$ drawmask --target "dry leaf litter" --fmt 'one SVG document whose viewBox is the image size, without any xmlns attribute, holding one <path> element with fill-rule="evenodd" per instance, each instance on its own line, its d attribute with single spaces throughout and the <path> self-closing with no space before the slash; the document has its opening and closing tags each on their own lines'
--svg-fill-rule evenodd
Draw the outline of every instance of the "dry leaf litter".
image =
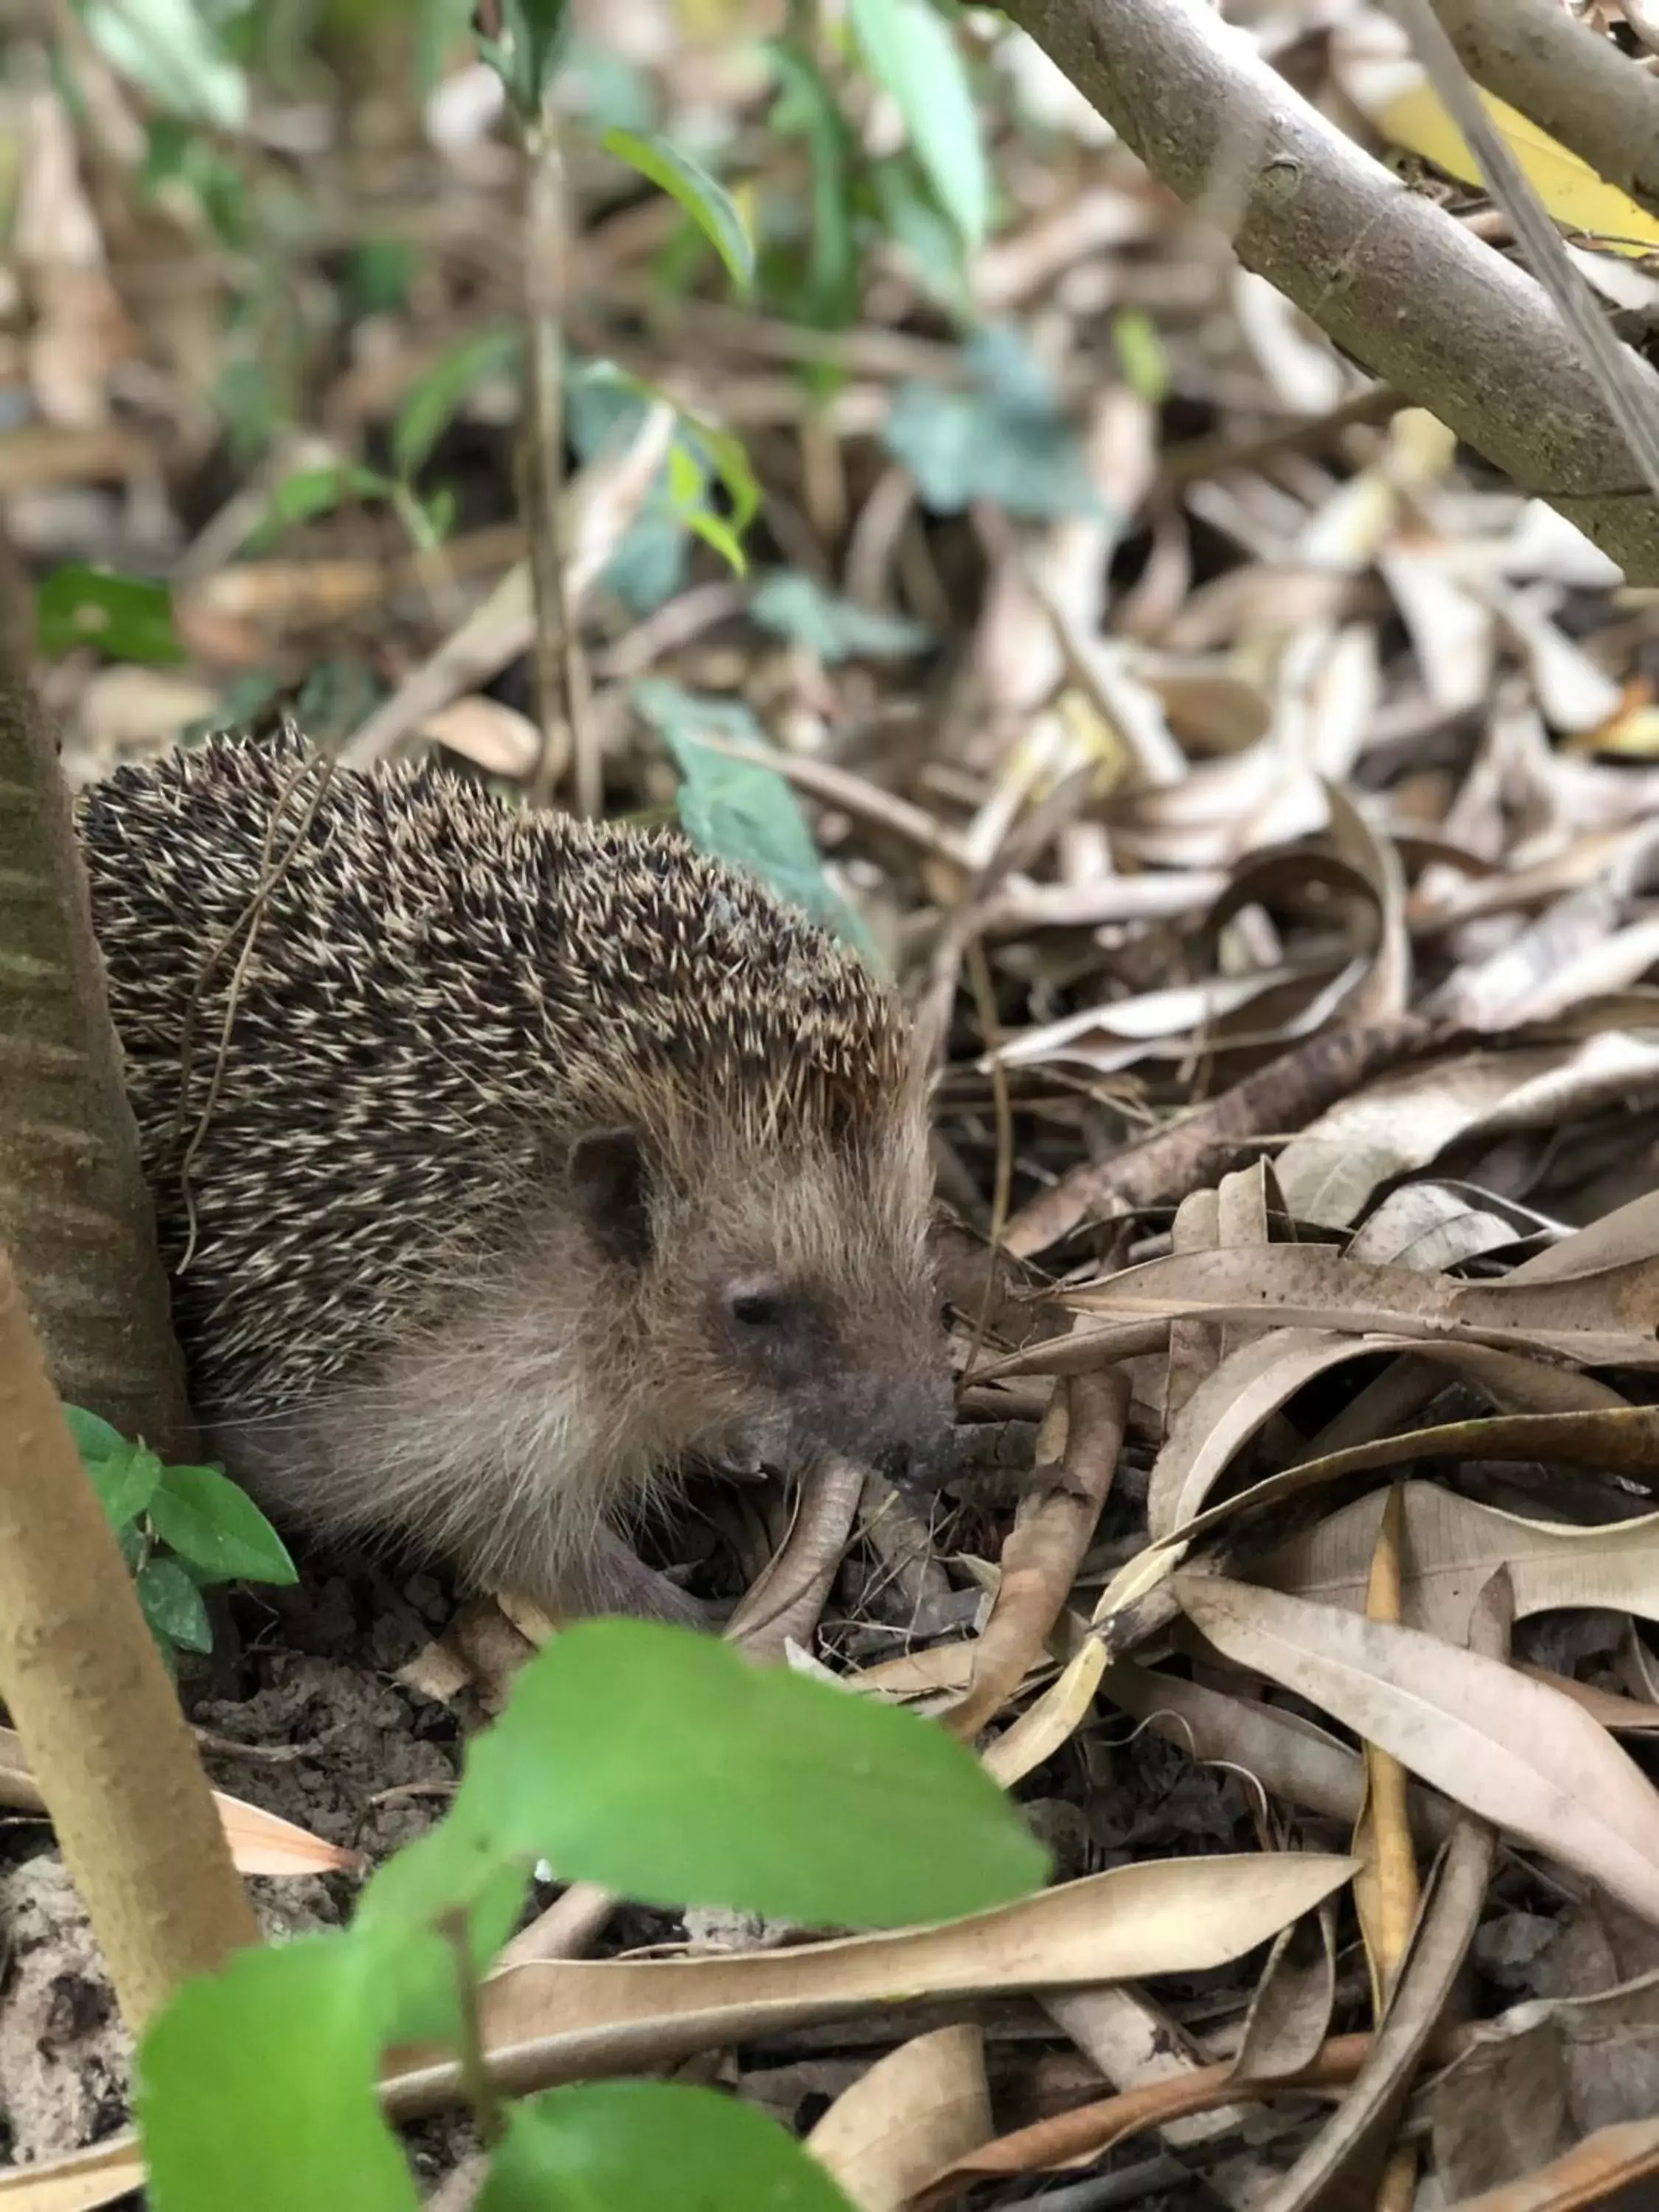
<svg viewBox="0 0 1659 2212">
<path fill-rule="evenodd" d="M 1574 2155 L 1584 2172 L 1659 2172 L 1659 633 L 1653 608 L 1557 514 L 1495 480 L 1434 422 L 1369 383 L 1139 169 L 1029 45 L 982 25 L 1001 86 L 990 118 L 1006 215 L 970 269 L 975 309 L 1054 397 L 1012 466 L 939 489 L 915 416 L 1001 404 L 902 252 L 878 258 L 854 326 L 824 337 L 732 304 L 712 283 L 676 299 L 657 266 L 678 217 L 578 152 L 568 334 L 743 439 L 764 495 L 749 579 L 685 544 L 656 598 L 616 567 L 665 449 L 660 415 L 585 465 L 570 556 L 612 809 L 667 811 L 677 783 L 662 732 L 776 752 L 839 887 L 945 1040 L 937 1104 L 942 1262 L 963 1377 L 961 1463 L 927 1518 L 872 1478 L 822 1614 L 780 1655 L 939 1716 L 972 1739 L 1054 1850 L 1056 1888 L 978 1927 L 822 1947 L 729 1917 L 594 1910 L 592 1963 L 550 1965 L 564 1936 L 529 1933 L 485 1993 L 490 2046 L 631 2020 L 641 2063 L 726 2084 L 802 2130 L 861 2206 L 1311 2203 L 1407 2131 L 1448 2206 Z M 366 87 L 273 95 L 242 162 L 270 262 L 263 289 L 167 194 L 137 191 L 143 105 L 88 40 L 66 45 L 72 107 L 34 22 L 0 88 L 9 246 L 0 274 L 0 520 L 35 580 L 72 561 L 168 577 L 182 658 L 158 667 L 77 644 L 39 667 L 76 784 L 216 720 L 286 706 L 356 757 L 413 743 L 513 786 L 565 775 L 532 717 L 509 373 L 471 381 L 433 451 L 457 512 L 435 551 L 368 501 L 260 538 L 273 486 L 297 471 L 380 462 L 398 406 L 440 358 L 520 311 L 514 178 L 477 70 L 459 70 L 420 107 Z M 368 1863 L 428 1824 L 538 1622 L 456 1599 L 441 1574 L 358 1574 L 317 1560 L 292 1596 L 242 1595 L 185 1690 L 221 1799 L 276 1815 L 255 1881 L 273 1926 L 338 1919 Z M 14 2175 L 123 2126 L 127 2062 L 97 1962 L 20 1764 L 2 1758 L 0 2070 Z M 653 81 L 670 113 L 760 119 L 751 64 L 728 36 L 690 37 L 651 0 L 586 24 Z M 1301 88 L 1376 122 L 1376 68 L 1398 45 L 1378 11 L 1336 0 L 1316 11 L 1237 10 Z M 786 1536 L 787 1501 L 728 1483 L 650 1533 L 655 1557 L 706 1595 L 735 1600 Z M 221 428 L 228 394 L 279 359 L 282 427 L 251 474 Z M 400 304 L 349 299 L 343 259 L 388 237 L 415 252 Z M 412 2120 L 423 2173 L 447 2172 L 465 2131 Z M 1414 171 L 1459 221 L 1486 212 L 1467 185 Z M 1354 1850 L 1369 1869 L 1352 1888 L 1318 1871 Z M 851 630 L 779 609 L 855 608 Z"/>
</svg>

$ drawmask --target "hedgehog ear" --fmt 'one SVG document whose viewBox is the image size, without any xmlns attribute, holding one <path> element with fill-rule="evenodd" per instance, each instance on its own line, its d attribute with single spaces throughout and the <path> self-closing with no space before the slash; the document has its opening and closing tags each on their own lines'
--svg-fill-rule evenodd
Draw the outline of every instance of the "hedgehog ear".
<svg viewBox="0 0 1659 2212">
<path fill-rule="evenodd" d="M 644 1265 L 653 1249 L 649 1202 L 650 1178 L 644 1149 L 636 1129 L 624 1127 L 591 1133 L 573 1143 L 566 1161 L 569 1188 L 592 1235 L 613 1258 L 635 1265 Z"/>
</svg>

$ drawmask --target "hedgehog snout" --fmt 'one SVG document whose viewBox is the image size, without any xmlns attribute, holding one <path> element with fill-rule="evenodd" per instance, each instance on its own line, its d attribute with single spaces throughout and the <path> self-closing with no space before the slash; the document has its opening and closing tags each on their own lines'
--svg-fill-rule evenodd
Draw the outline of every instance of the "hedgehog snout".
<svg viewBox="0 0 1659 2212">
<path fill-rule="evenodd" d="M 957 1456 L 954 1408 L 949 1399 L 930 1392 L 882 1445 L 871 1455 L 874 1469 L 898 1488 L 915 1497 L 930 1497 L 949 1479 Z"/>
<path fill-rule="evenodd" d="M 932 1346 L 896 1367 L 877 1367 L 847 1388 L 826 1425 L 837 1431 L 842 1448 L 907 1492 L 924 1495 L 939 1487 L 954 1461 L 954 1398 L 940 1346 L 936 1357 Z"/>
</svg>

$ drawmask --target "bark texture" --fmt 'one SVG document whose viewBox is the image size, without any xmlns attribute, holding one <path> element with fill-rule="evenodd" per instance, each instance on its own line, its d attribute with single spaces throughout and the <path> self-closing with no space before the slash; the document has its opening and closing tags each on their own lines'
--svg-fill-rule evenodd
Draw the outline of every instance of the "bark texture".
<svg viewBox="0 0 1659 2212">
<path fill-rule="evenodd" d="M 50 1370 L 64 1400 L 98 1413 L 129 1436 L 141 1436 L 165 1457 L 188 1458 L 195 1445 L 181 1360 L 171 1327 L 167 1290 L 94 941 L 69 799 L 42 713 L 12 659 L 0 653 L 0 1243 L 9 1247 Z"/>
<path fill-rule="evenodd" d="M 1577 22 L 1553 0 L 1433 0 L 1434 9 L 1474 82 L 1525 114 L 1608 181 L 1644 204 L 1659 207 L 1659 80 L 1589 27 Z"/>
<path fill-rule="evenodd" d="M 15 1274 L 0 1249 L 0 1689 L 107 1962 L 125 2022 L 136 2034 L 185 1976 L 213 1971 L 234 1948 L 259 1938 L 188 1729 L 106 1516 L 83 1468 L 46 1373 Z"/>
<path fill-rule="evenodd" d="M 1642 482 L 1577 346 L 1534 280 L 1406 186 L 1322 118 L 1201 0 L 1010 0 L 1006 12 L 1026 29 L 1162 182 L 1223 224 L 1243 264 L 1263 275 L 1365 368 L 1433 413 L 1528 492 L 1548 501 L 1622 565 L 1631 583 L 1659 584 L 1659 508 Z M 1659 376 L 1638 363 L 1639 378 L 1659 410 Z"/>
</svg>

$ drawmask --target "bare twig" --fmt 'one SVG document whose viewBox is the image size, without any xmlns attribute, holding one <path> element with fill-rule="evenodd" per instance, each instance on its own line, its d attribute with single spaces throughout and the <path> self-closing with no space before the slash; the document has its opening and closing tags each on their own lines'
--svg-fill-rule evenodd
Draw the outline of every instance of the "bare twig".
<svg viewBox="0 0 1659 2212">
<path fill-rule="evenodd" d="M 1218 1180 L 1238 1146 L 1279 1131 L 1299 1127 L 1384 1068 L 1433 1047 L 1453 1032 L 1407 1012 L 1366 1026 L 1340 1028 L 1321 1035 L 1279 1058 L 1176 1122 L 1125 1146 L 1105 1160 L 1077 1168 L 1012 1217 L 1004 1242 L 1018 1257 L 1029 1257 L 1054 1243 L 1087 1220 L 1169 1203 Z"/>
<path fill-rule="evenodd" d="M 1252 148 L 1231 241 L 1241 262 L 1266 276 L 1371 372 L 1427 408 L 1528 491 L 1549 501 L 1639 580 L 1659 580 L 1659 508 L 1629 461 L 1618 426 L 1577 349 L 1535 283 L 1399 181 L 1317 113 L 1205 0 L 1014 0 L 1010 10 L 1162 181 L 1189 202 L 1203 198 L 1222 144 Z M 1659 398 L 1659 379 L 1640 363 L 1632 371 L 1644 391 Z"/>
<path fill-rule="evenodd" d="M 587 706 L 587 684 L 568 586 L 562 498 L 564 435 L 562 308 L 568 290 L 568 244 L 564 172 L 556 121 L 547 111 L 524 131 L 526 192 L 526 404 L 523 444 L 525 501 L 535 623 L 534 654 L 542 746 L 531 793 L 538 805 L 550 801 L 562 758 L 561 725 L 569 733 L 577 811 L 596 817 L 603 805 L 602 763 Z"/>
<path fill-rule="evenodd" d="M 1616 338 L 1588 281 L 1572 263 L 1531 181 L 1485 111 L 1430 0 L 1389 0 L 1438 95 L 1474 155 L 1488 189 L 1507 217 L 1536 276 L 1577 343 L 1650 491 L 1659 496 L 1659 393 L 1638 369 L 1637 357 Z"/>
<path fill-rule="evenodd" d="M 1435 10 L 1468 73 L 1481 85 L 1521 112 L 1588 163 L 1597 173 L 1638 199 L 1659 206 L 1659 82 L 1589 25 L 1581 25 L 1553 0 L 1435 0 Z"/>
</svg>

